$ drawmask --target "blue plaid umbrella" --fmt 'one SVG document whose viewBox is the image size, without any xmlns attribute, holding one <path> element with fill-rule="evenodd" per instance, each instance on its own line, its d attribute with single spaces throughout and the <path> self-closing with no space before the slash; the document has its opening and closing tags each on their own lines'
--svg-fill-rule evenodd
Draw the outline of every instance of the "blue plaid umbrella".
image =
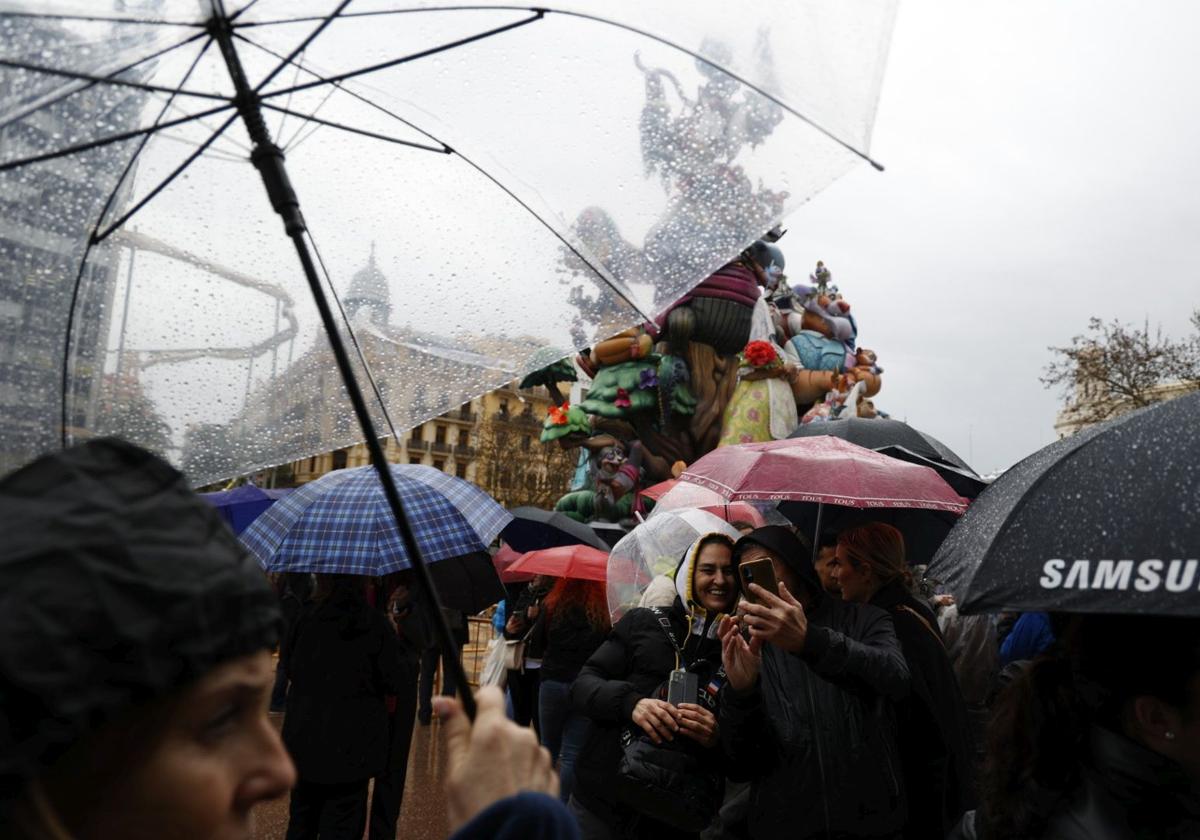
<svg viewBox="0 0 1200 840">
<path fill-rule="evenodd" d="M 381 488 L 379 477 L 372 467 L 336 470 L 298 489 L 266 511 L 239 537 L 266 570 L 378 576 L 410 568 L 410 560 Z M 513 517 L 480 488 L 430 467 L 418 465 L 391 465 L 391 471 L 424 559 L 433 562 L 484 550 Z"/>
</svg>

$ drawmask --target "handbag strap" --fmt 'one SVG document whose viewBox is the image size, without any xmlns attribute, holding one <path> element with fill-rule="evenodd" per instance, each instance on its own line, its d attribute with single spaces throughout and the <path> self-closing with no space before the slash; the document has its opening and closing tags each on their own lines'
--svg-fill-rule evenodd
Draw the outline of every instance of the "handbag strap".
<svg viewBox="0 0 1200 840">
<path fill-rule="evenodd" d="M 917 619 L 920 623 L 934 638 L 944 650 L 945 646 L 944 642 L 940 635 L 932 628 L 927 619 L 916 610 L 904 604 L 898 604 L 897 608 L 904 611 Z"/>
<path fill-rule="evenodd" d="M 676 641 L 672 631 L 669 616 L 665 611 L 657 607 L 650 608 L 667 637 L 675 653 L 675 669 L 679 670 L 682 654 L 682 649 Z"/>
</svg>

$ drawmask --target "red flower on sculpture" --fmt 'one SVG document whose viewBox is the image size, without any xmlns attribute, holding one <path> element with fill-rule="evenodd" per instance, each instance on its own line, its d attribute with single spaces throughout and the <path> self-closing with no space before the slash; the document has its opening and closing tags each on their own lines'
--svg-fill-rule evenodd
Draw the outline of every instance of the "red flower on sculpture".
<svg viewBox="0 0 1200 840">
<path fill-rule="evenodd" d="M 630 408 L 632 404 L 630 400 L 628 391 L 623 388 L 618 388 L 616 398 L 614 401 L 614 406 L 618 408 Z"/>
<path fill-rule="evenodd" d="M 566 425 L 569 421 L 568 417 L 569 403 L 564 403 L 560 406 L 551 406 L 548 410 L 548 415 L 553 425 Z"/>
<path fill-rule="evenodd" d="M 742 355 L 746 363 L 751 366 L 757 368 L 768 366 L 779 361 L 779 356 L 771 343 L 759 340 L 748 343 L 745 348 Z"/>
</svg>

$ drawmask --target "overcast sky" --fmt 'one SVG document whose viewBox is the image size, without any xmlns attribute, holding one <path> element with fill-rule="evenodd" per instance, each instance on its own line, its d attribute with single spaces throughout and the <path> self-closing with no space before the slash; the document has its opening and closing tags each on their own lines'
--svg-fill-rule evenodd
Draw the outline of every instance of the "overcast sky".
<svg viewBox="0 0 1200 840">
<path fill-rule="evenodd" d="M 790 216 L 785 248 L 790 275 L 806 274 L 818 258 L 826 261 L 859 319 L 861 345 L 877 350 L 886 373 L 878 405 L 942 440 L 983 473 L 1002 469 L 1055 438 L 1053 424 L 1061 399 L 1037 380 L 1052 356 L 1046 346 L 1067 344 L 1094 316 L 1157 324 L 1175 338 L 1188 332 L 1188 313 L 1200 304 L 1200 116 L 1194 104 L 1200 71 L 1200 4 L 1188 2 L 937 2 L 901 2 L 871 151 L 888 169 L 881 174 L 862 165 Z"/>
</svg>

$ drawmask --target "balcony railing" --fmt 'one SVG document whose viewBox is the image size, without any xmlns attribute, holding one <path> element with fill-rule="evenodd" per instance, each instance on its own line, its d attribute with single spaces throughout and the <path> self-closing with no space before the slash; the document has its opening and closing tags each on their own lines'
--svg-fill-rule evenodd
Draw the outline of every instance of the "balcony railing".
<svg viewBox="0 0 1200 840">
<path fill-rule="evenodd" d="M 430 445 L 431 451 L 435 453 L 450 453 L 452 449 L 451 445 L 445 442 L 434 441 Z"/>
<path fill-rule="evenodd" d="M 476 423 L 477 417 L 476 413 L 466 409 L 456 409 L 439 415 L 439 419 L 447 420 L 453 422 L 472 424 Z"/>
<path fill-rule="evenodd" d="M 407 441 L 407 447 L 409 451 L 428 451 L 429 447 L 429 442 L 423 440 L 409 439 Z"/>
<path fill-rule="evenodd" d="M 460 445 L 455 446 L 453 451 L 456 456 L 462 458 L 473 458 L 475 455 L 475 448 L 468 445 Z"/>
</svg>

